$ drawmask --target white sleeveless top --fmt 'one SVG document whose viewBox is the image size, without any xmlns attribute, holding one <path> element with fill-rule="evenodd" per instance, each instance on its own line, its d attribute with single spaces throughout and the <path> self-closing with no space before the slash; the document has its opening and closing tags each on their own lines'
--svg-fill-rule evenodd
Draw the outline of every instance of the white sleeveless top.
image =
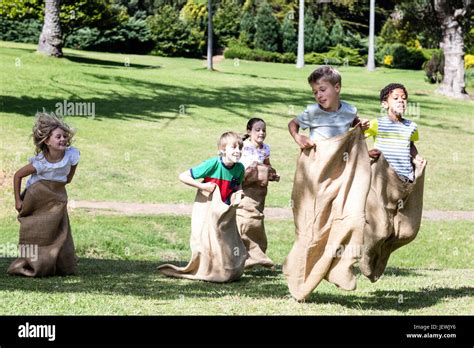
<svg viewBox="0 0 474 348">
<path fill-rule="evenodd" d="M 39 180 L 45 180 L 61 182 L 67 182 L 67 176 L 69 175 L 71 167 L 78 164 L 80 157 L 80 153 L 78 149 L 73 147 L 68 147 L 65 151 L 63 159 L 56 163 L 52 163 L 48 162 L 42 153 L 30 158 L 29 161 L 34 167 L 36 169 L 36 173 L 31 175 L 26 185 L 27 188 Z"/>
</svg>

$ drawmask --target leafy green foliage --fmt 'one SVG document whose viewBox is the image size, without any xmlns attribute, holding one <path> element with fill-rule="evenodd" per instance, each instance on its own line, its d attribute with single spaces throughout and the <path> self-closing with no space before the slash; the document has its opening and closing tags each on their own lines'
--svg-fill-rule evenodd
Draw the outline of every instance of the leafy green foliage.
<svg viewBox="0 0 474 348">
<path fill-rule="evenodd" d="M 66 42 L 66 46 L 87 50 L 115 52 L 127 53 L 146 54 L 150 52 L 154 46 L 154 42 L 152 38 L 151 32 L 144 18 L 140 18 L 140 12 L 136 12 L 137 17 L 131 17 L 125 22 L 109 30 L 101 31 L 96 28 L 91 28 L 87 27 L 79 30 L 68 38 Z"/>
<path fill-rule="evenodd" d="M 5 20 L 1 21 L 0 26 L 0 40 L 7 41 L 11 41 L 29 43 L 37 43 L 42 30 L 43 23 L 38 19 L 31 18 L 27 18 L 22 20 Z"/>
<path fill-rule="evenodd" d="M 244 11 L 240 22 L 240 33 L 239 40 L 241 43 L 250 47 L 253 47 L 253 43 L 255 34 L 255 21 L 253 15 L 248 11 Z"/>
<path fill-rule="evenodd" d="M 413 69 L 417 70 L 421 69 L 426 59 L 423 53 L 420 49 L 413 48 L 399 43 L 394 44 L 387 44 L 382 47 L 376 54 L 376 58 L 379 63 L 383 65 L 384 57 L 389 55 L 393 57 L 393 61 L 390 67 L 402 69 Z"/>
<path fill-rule="evenodd" d="M 273 15 L 271 6 L 267 2 L 263 2 L 258 9 L 255 21 L 256 30 L 255 35 L 255 47 L 259 49 L 274 52 L 278 51 L 279 45 L 279 38 L 280 26 L 278 21 Z"/>
<path fill-rule="evenodd" d="M 297 32 L 295 28 L 295 24 L 291 16 L 287 15 L 282 24 L 281 29 L 282 47 L 284 52 L 289 52 L 296 53 L 297 49 Z"/>
<path fill-rule="evenodd" d="M 336 65 L 359 66 L 364 66 L 366 62 L 366 56 L 361 56 L 358 51 L 359 50 L 340 45 L 334 46 L 336 47 L 331 47 L 329 51 L 325 53 L 321 53 L 313 52 L 305 54 L 305 62 L 309 64 L 324 65 L 322 64 Z"/>
<path fill-rule="evenodd" d="M 182 56 L 193 57 L 200 56 L 201 53 L 200 48 L 200 37 L 183 21 L 179 17 L 178 13 L 170 5 L 166 5 L 161 8 L 160 12 L 147 18 L 147 22 L 151 32 L 151 37 L 155 43 L 154 54 L 166 56 Z"/>
<path fill-rule="evenodd" d="M 259 49 L 252 49 L 239 43 L 232 39 L 229 43 L 229 47 L 224 52 L 224 57 L 228 59 L 235 59 L 235 58 L 247 60 L 258 61 L 272 62 L 289 63 L 295 63 L 296 59 L 295 53 L 290 52 L 284 53 L 272 52 Z"/>
<path fill-rule="evenodd" d="M 345 35 L 344 34 L 344 30 L 341 22 L 338 18 L 333 26 L 330 33 L 329 38 L 330 41 L 333 46 L 343 43 Z"/>
<path fill-rule="evenodd" d="M 241 10 L 239 5 L 233 0 L 222 0 L 219 7 L 214 15 L 213 22 L 214 34 L 216 38 L 216 43 L 217 47 L 226 47 L 230 39 L 239 37 L 239 33 Z"/>
</svg>

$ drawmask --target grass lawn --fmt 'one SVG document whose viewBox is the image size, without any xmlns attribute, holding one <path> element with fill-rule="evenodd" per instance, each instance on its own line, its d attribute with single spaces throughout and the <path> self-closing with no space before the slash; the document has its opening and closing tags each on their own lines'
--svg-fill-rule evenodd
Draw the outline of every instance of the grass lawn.
<svg viewBox="0 0 474 348">
<path fill-rule="evenodd" d="M 29 138 L 36 110 L 56 110 L 56 104 L 65 101 L 95 103 L 95 117 L 67 117 L 68 122 L 77 128 L 76 146 L 81 150 L 82 159 L 70 192 L 71 198 L 79 200 L 106 200 L 136 202 L 192 202 L 195 193 L 177 180 L 178 173 L 217 153 L 216 140 L 221 133 L 230 129 L 244 133 L 247 120 L 256 114 L 267 120 L 267 142 L 272 148 L 272 162 L 281 174 L 282 181 L 271 186 L 267 200 L 267 206 L 289 206 L 293 178 L 298 148 L 286 130 L 288 121 L 314 100 L 305 79 L 315 66 L 298 70 L 292 65 L 226 60 L 216 65 L 217 72 L 208 72 L 201 60 L 113 54 L 65 50 L 66 59 L 52 59 L 35 54 L 36 45 L 0 42 L 0 77 L 2 81 L 0 121 L 0 168 L 7 175 L 0 198 L 3 216 L 14 215 L 10 176 L 32 156 L 33 148 Z M 473 210 L 473 112 L 474 102 L 450 100 L 433 94 L 435 86 L 425 82 L 423 71 L 379 69 L 370 75 L 361 67 L 339 67 L 343 78 L 342 98 L 357 106 L 361 117 L 375 118 L 380 112 L 378 97 L 379 90 L 390 82 L 402 82 L 408 87 L 411 118 L 419 124 L 421 140 L 417 146 L 429 162 L 425 192 L 425 209 L 458 210 Z M 467 81 L 472 90 L 474 82 Z"/>
<path fill-rule="evenodd" d="M 474 274 L 474 262 L 472 258 L 472 221 L 433 222 L 424 220 L 419 236 L 414 242 L 394 253 L 384 276 L 374 285 L 359 273 L 358 288 L 355 292 L 342 291 L 324 280 L 306 303 L 298 303 L 290 298 L 285 280 L 281 272 L 281 266 L 293 242 L 293 222 L 289 220 L 267 220 L 269 240 L 269 256 L 279 265 L 276 272 L 260 269 L 248 270 L 239 281 L 228 284 L 216 284 L 163 277 L 155 269 L 161 262 L 174 261 L 186 264 L 190 255 L 188 246 L 190 219 L 186 217 L 165 216 L 141 217 L 124 217 L 95 215 L 76 210 L 71 214 L 73 233 L 79 258 L 78 276 L 35 279 L 8 276 L 2 271 L 0 275 L 0 314 L 8 315 L 21 314 L 198 314 L 275 314 L 321 315 L 338 314 L 414 314 L 419 315 L 470 314 L 474 312 L 473 286 Z M 0 220 L 0 244 L 17 242 L 18 223 L 12 218 Z M 0 268 L 5 271 L 12 259 L 0 259 Z"/>
<path fill-rule="evenodd" d="M 305 78 L 316 67 L 310 66 L 298 71 L 291 65 L 226 60 L 216 65 L 217 71 L 208 72 L 201 60 L 113 54 L 66 50 L 64 59 L 46 58 L 35 53 L 36 45 L 0 42 L 0 77 L 1 81 L 0 130 L 0 245 L 17 244 L 18 231 L 11 184 L 13 173 L 27 162 L 34 149 L 29 138 L 36 110 L 54 111 L 62 101 L 95 103 L 95 117 L 66 117 L 77 130 L 75 145 L 81 150 L 82 157 L 74 182 L 68 187 L 70 200 L 142 202 L 147 203 L 192 203 L 195 192 L 177 181 L 178 173 L 217 153 L 216 140 L 226 130 L 244 132 L 248 118 L 257 115 L 267 120 L 267 142 L 272 148 L 272 163 L 282 176 L 281 183 L 271 183 L 266 206 L 288 207 L 298 149 L 286 130 L 288 121 L 314 100 Z M 190 218 L 174 216 L 115 216 L 97 215 L 76 209 L 71 212 L 73 233 L 80 262 L 77 276 L 34 279 L 6 276 L 5 271 L 12 259 L 0 258 L 0 315 L 29 314 L 358 314 L 474 314 L 473 288 L 474 264 L 472 257 L 473 221 L 424 221 L 418 239 L 394 254 L 384 277 L 373 285 L 361 275 L 356 292 L 345 292 L 326 282 L 321 284 L 305 304 L 290 299 L 281 266 L 295 238 L 292 220 L 268 220 L 269 255 L 279 266 L 276 272 L 258 269 L 247 271 L 240 281 L 229 284 L 216 284 L 167 278 L 157 274 L 156 267 L 164 261 L 188 262 Z M 473 102 L 450 100 L 433 94 L 436 87 L 425 82 L 421 71 L 379 69 L 370 75 L 363 67 L 340 67 L 343 78 L 342 98 L 357 106 L 361 117 L 375 118 L 379 113 L 378 92 L 389 82 L 403 82 L 409 90 L 411 118 L 419 124 L 421 140 L 417 146 L 428 162 L 424 209 L 455 210 L 473 210 Z M 468 81 L 468 88 L 474 89 L 474 81 Z"/>
</svg>

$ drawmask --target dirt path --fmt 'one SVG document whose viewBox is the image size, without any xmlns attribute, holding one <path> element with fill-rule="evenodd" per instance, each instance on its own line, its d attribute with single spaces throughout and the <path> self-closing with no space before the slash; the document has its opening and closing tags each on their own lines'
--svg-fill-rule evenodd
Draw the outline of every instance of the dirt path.
<svg viewBox="0 0 474 348">
<path fill-rule="evenodd" d="M 152 215 L 168 214 L 173 215 L 191 215 L 192 208 L 192 204 L 150 204 L 136 203 L 114 202 L 71 201 L 68 206 L 72 209 L 83 209 L 97 213 L 104 214 L 137 215 L 137 214 Z M 474 211 L 449 211 L 429 210 L 423 212 L 423 217 L 430 220 L 474 220 Z M 291 208 L 277 208 L 269 207 L 265 209 L 265 217 L 271 219 L 292 219 L 293 216 Z"/>
</svg>

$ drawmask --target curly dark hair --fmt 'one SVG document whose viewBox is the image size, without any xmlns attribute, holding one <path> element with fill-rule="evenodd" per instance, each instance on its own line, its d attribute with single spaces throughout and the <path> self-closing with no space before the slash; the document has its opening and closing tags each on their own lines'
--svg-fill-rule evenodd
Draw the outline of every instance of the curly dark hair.
<svg viewBox="0 0 474 348">
<path fill-rule="evenodd" d="M 390 83 L 390 84 L 383 88 L 380 92 L 380 102 L 386 101 L 391 92 L 396 89 L 402 89 L 404 92 L 407 98 L 408 98 L 408 93 L 404 85 L 397 83 Z"/>
</svg>

